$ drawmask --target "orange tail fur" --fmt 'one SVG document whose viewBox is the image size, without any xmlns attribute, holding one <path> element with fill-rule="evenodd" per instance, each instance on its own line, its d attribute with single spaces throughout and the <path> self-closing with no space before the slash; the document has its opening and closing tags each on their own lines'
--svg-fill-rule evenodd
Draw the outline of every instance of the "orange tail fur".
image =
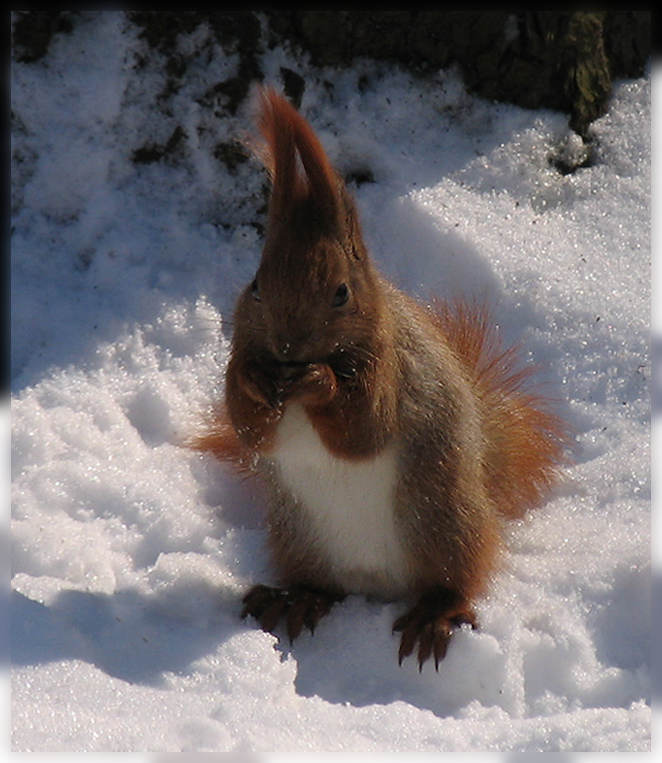
<svg viewBox="0 0 662 763">
<path fill-rule="evenodd" d="M 508 518 L 519 518 L 529 509 L 539 504 L 558 477 L 561 466 L 566 462 L 565 452 L 570 438 L 569 426 L 551 410 L 550 400 L 532 390 L 527 384 L 536 367 L 521 367 L 516 346 L 503 349 L 494 323 L 487 308 L 458 302 L 435 305 L 435 311 L 439 325 L 451 347 L 470 373 L 483 408 L 484 426 L 488 447 L 485 466 L 491 494 L 501 513 Z"/>
<path fill-rule="evenodd" d="M 242 445 L 224 407 L 215 411 L 206 432 L 188 442 L 188 446 L 195 450 L 210 453 L 222 462 L 227 462 L 241 475 L 248 476 L 253 472 L 250 455 Z"/>
</svg>

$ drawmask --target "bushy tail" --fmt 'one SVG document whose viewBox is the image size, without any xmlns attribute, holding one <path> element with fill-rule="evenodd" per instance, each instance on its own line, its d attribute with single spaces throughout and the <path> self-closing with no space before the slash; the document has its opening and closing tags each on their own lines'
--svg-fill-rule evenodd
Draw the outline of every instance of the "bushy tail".
<svg viewBox="0 0 662 763">
<path fill-rule="evenodd" d="M 194 450 L 210 453 L 221 461 L 230 464 L 235 471 L 241 476 L 252 476 L 254 465 L 251 461 L 251 454 L 242 444 L 224 406 L 217 408 L 205 424 L 204 431 L 188 439 L 185 445 Z"/>
<path fill-rule="evenodd" d="M 530 381 L 536 367 L 522 367 L 517 346 L 504 349 L 487 308 L 458 301 L 453 303 L 440 303 L 435 309 L 440 327 L 451 347 L 468 370 L 483 408 L 484 432 L 487 444 L 485 467 L 491 495 L 502 514 L 509 518 L 520 518 L 528 509 L 538 505 L 558 478 L 561 467 L 568 461 L 567 453 L 570 442 L 570 427 L 552 409 L 550 400 L 537 392 Z"/>
</svg>

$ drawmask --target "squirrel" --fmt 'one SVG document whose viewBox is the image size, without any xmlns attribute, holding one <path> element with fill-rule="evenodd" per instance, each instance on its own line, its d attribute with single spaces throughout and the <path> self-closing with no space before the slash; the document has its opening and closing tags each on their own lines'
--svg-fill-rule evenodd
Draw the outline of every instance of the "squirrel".
<svg viewBox="0 0 662 763">
<path fill-rule="evenodd" d="M 532 369 L 519 367 L 516 348 L 503 348 L 488 310 L 462 301 L 423 306 L 388 282 L 376 269 L 362 236 L 356 204 L 340 176 L 333 169 L 312 127 L 287 100 L 271 88 L 260 88 L 259 126 L 263 140 L 262 157 L 272 181 L 267 232 L 257 274 L 237 300 L 223 405 L 197 446 L 251 474 L 260 474 L 268 495 L 268 545 L 280 588 L 256 585 L 244 596 L 242 618 L 252 615 L 266 631 L 273 632 L 282 620 L 292 642 L 305 627 L 312 632 L 336 602 L 353 593 L 404 603 L 409 607 L 392 625 L 400 635 L 399 664 L 416 650 L 419 668 L 432 656 L 436 667 L 445 655 L 453 630 L 464 624 L 476 628 L 475 601 L 485 593 L 498 564 L 505 520 L 519 517 L 541 502 L 561 472 L 569 429 L 544 398 L 526 384 Z"/>
</svg>

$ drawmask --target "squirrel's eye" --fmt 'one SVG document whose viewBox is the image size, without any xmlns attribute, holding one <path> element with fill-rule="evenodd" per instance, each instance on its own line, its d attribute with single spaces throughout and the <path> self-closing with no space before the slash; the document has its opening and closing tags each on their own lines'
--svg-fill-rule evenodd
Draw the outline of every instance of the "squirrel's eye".
<svg viewBox="0 0 662 763">
<path fill-rule="evenodd" d="M 252 282 L 250 287 L 251 295 L 255 301 L 261 301 L 261 300 L 257 278 L 257 276 Z"/>
<path fill-rule="evenodd" d="M 341 283 L 338 287 L 335 293 L 332 303 L 332 307 L 339 307 L 347 303 L 350 293 L 349 288 L 346 283 Z"/>
</svg>

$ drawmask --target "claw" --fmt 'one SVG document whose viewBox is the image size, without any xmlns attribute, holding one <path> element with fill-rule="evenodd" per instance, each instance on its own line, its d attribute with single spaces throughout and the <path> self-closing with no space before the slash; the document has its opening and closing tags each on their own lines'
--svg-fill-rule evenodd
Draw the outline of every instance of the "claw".
<svg viewBox="0 0 662 763">
<path fill-rule="evenodd" d="M 293 601 L 290 605 L 286 615 L 286 630 L 291 645 L 298 636 L 299 636 L 303 628 L 306 615 L 306 610 L 308 603 L 305 598 L 301 597 Z"/>
<path fill-rule="evenodd" d="M 273 632 L 287 608 L 287 603 L 282 599 L 276 599 L 271 603 L 261 615 L 261 616 L 257 618 L 262 629 L 267 632 Z"/>
<path fill-rule="evenodd" d="M 399 665 L 401 665 L 405 658 L 411 655 L 413 651 L 416 642 L 417 634 L 416 628 L 412 626 L 410 614 L 406 614 L 397 619 L 393 626 L 393 632 L 402 632 L 398 656 Z"/>
<path fill-rule="evenodd" d="M 419 636 L 418 660 L 419 672 L 422 672 L 423 664 L 428 660 L 432 653 L 434 639 L 433 628 L 434 623 L 426 623 L 421 629 Z"/>
</svg>

